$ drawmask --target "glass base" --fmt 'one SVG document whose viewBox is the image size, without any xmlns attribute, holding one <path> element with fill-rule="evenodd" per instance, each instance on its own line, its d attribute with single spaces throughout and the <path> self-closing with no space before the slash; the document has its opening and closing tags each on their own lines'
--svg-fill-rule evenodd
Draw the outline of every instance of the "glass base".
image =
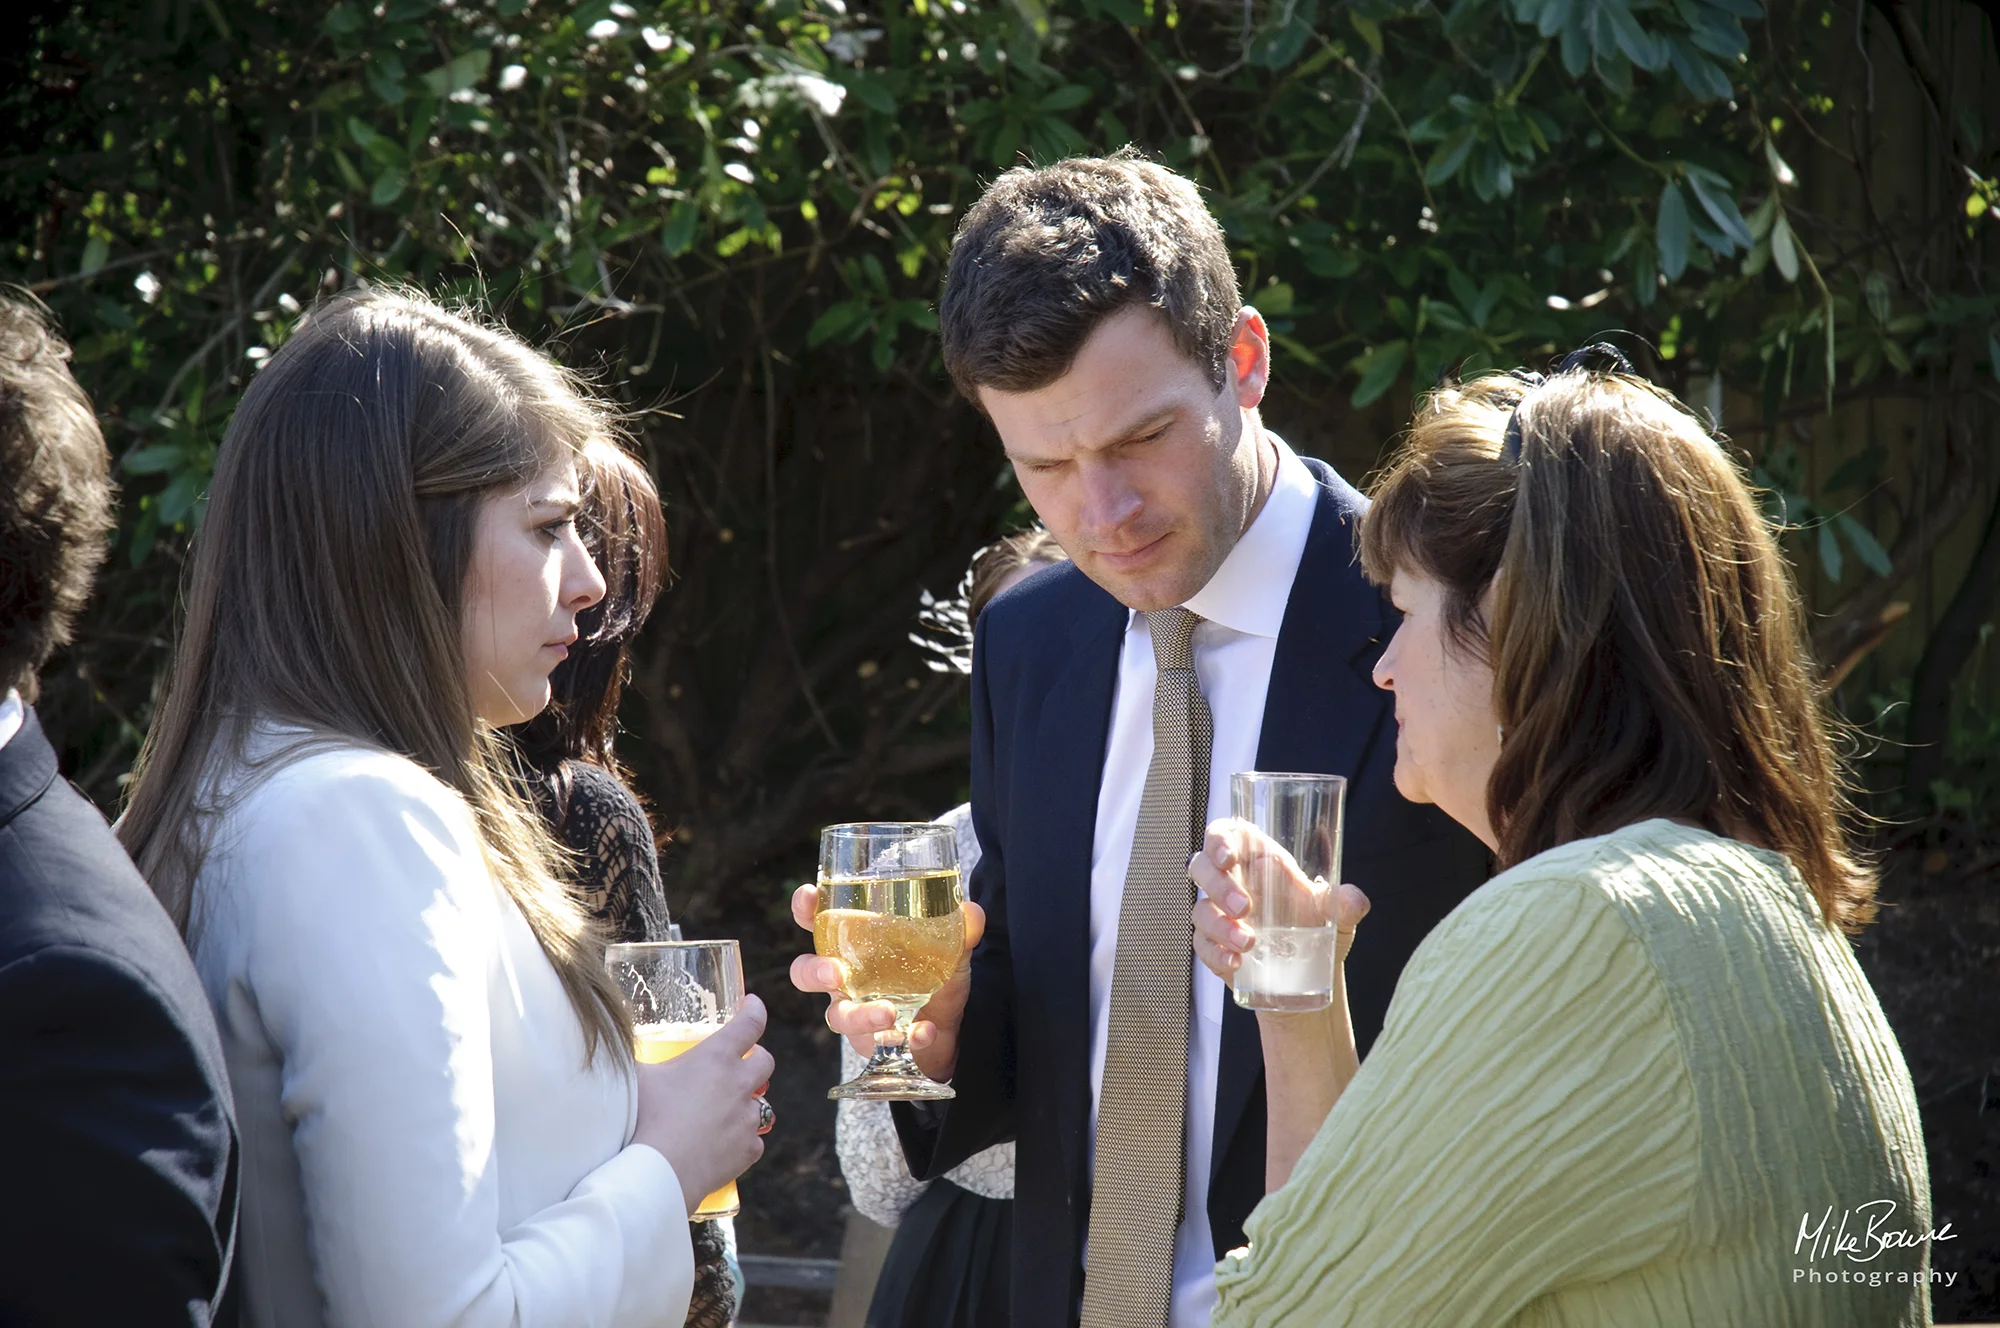
<svg viewBox="0 0 2000 1328">
<path fill-rule="evenodd" d="M 1259 991 L 1246 992 L 1239 989 L 1232 989 L 1235 1003 L 1242 1008 L 1276 1012 L 1299 1013 L 1326 1010 L 1332 1003 L 1331 991 L 1303 993 L 1278 993 Z"/>
<path fill-rule="evenodd" d="M 834 1100 L 885 1101 L 946 1100 L 956 1098 L 955 1089 L 924 1076 L 904 1044 L 885 1046 L 880 1044 L 862 1072 L 855 1079 L 831 1088 L 827 1096 Z"/>
<path fill-rule="evenodd" d="M 733 1180 L 721 1189 L 705 1197 L 699 1206 L 690 1216 L 690 1222 L 706 1221 L 739 1215 L 741 1206 L 737 1182 Z"/>
</svg>

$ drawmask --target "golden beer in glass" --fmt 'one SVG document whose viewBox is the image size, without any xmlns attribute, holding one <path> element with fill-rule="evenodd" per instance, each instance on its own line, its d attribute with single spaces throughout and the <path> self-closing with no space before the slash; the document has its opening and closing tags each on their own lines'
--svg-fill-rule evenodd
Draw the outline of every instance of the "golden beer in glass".
<svg viewBox="0 0 2000 1328">
<path fill-rule="evenodd" d="M 635 1027 L 635 1060 L 647 1064 L 669 1061 L 691 1049 L 736 1014 L 744 986 L 738 942 L 718 941 L 623 943 L 607 947 L 607 964 L 631 1008 Z M 733 1180 L 705 1198 L 689 1218 L 694 1221 L 733 1216 L 741 1210 L 737 1183 Z"/>
<path fill-rule="evenodd" d="M 874 1100 L 946 1099 L 955 1095 L 949 1086 L 932 1081 L 918 1069 L 906 1046 L 910 1026 L 917 1012 L 955 973 L 964 949 L 963 889 L 957 864 L 955 835 L 949 827 L 926 823 L 861 823 L 828 827 L 823 833 L 814 930 L 816 954 L 841 962 L 845 995 L 853 1001 L 888 1001 L 895 1009 L 895 1027 L 878 1036 L 874 1055 L 860 1076 L 829 1091 L 829 1097 Z"/>
</svg>

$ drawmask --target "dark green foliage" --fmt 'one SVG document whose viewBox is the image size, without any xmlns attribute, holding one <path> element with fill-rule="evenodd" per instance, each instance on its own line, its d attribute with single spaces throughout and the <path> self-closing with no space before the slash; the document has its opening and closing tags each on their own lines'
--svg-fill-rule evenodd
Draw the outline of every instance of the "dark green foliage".
<svg viewBox="0 0 2000 1328">
<path fill-rule="evenodd" d="M 1007 164 L 1136 143 L 1201 180 L 1239 253 L 1245 295 L 1269 316 L 1291 414 L 1403 402 L 1443 374 L 1531 363 L 1615 327 L 1645 369 L 1679 390 L 1718 372 L 1760 394 L 1771 422 L 1892 383 L 1941 381 L 1971 354 L 1986 382 L 2000 375 L 1995 300 L 1968 284 L 1913 279 L 1890 246 L 1846 243 L 1793 206 L 1807 134 L 1784 123 L 1834 96 L 1799 70 L 1827 42 L 1814 8 L 1787 12 L 1779 34 L 1750 0 L 1460 0 L 1453 4 L 1260 0 L 1248 6 L 1156 0 L 916 0 L 875 9 L 840 0 L 459 0 L 305 5 L 286 0 L 151 0 L 108 13 L 89 5 L 48 19 L 13 60 L 3 114 L 17 130 L 0 186 L 0 271 L 45 293 L 76 343 L 78 374 L 97 399 L 125 482 L 124 525 L 88 636 L 51 683 L 83 782 L 108 804 L 146 721 L 182 553 L 225 420 L 244 382 L 323 292 L 359 280 L 405 282 L 481 305 L 586 368 L 625 404 L 668 498 L 678 579 L 640 648 L 625 753 L 681 841 L 668 864 L 708 902 L 758 864 L 795 855 L 822 818 L 941 810 L 963 777 L 959 698 L 901 643 L 920 588 L 952 585 L 967 553 L 1021 510 L 981 419 L 953 397 L 937 363 L 933 301 L 953 225 L 982 183 Z M 1921 558 L 1773 459 L 1765 470 L 1829 581 L 1906 578 Z M 1961 250 L 1991 249 L 1992 149 L 1953 147 Z"/>
</svg>

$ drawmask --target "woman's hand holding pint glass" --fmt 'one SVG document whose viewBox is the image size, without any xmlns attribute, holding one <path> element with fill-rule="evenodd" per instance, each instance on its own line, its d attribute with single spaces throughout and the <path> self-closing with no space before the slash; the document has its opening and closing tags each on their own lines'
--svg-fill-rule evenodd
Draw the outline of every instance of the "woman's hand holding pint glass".
<svg viewBox="0 0 2000 1328">
<path fill-rule="evenodd" d="M 763 1095 L 773 1067 L 771 1054 L 755 1044 L 766 1023 L 762 1003 L 746 996 L 738 942 L 720 941 L 621 943 L 607 948 L 606 962 L 633 1015 L 635 1058 L 641 1066 L 639 1122 L 633 1140 L 654 1145 L 674 1167 L 684 1186 L 696 1192 L 714 1187 L 689 1214 L 692 1221 L 735 1215 L 740 1208 L 736 1177 L 762 1154 L 761 1136 L 771 1129 L 775 1116 Z M 664 1092 L 650 1081 L 661 1073 L 649 1067 L 675 1062 L 692 1073 L 680 1092 Z M 681 1058 L 702 1047 L 701 1066 Z M 724 1058 L 714 1065 L 712 1051 Z"/>
</svg>

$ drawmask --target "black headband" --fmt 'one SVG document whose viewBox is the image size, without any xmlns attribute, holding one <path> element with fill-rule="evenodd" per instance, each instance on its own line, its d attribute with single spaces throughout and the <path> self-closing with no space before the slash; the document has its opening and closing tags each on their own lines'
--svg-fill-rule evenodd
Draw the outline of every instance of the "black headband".
<svg viewBox="0 0 2000 1328">
<path fill-rule="evenodd" d="M 1635 371 L 1629 359 L 1613 345 L 1601 341 L 1578 348 L 1565 356 L 1553 374 L 1548 377 L 1530 370 L 1514 369 L 1508 374 L 1527 385 L 1507 421 L 1500 456 L 1502 462 L 1511 466 L 1519 463 L 1522 447 L 1519 411 L 1529 392 L 1544 385 L 1549 379 L 1577 370 L 1596 370 L 1634 375 Z"/>
</svg>

